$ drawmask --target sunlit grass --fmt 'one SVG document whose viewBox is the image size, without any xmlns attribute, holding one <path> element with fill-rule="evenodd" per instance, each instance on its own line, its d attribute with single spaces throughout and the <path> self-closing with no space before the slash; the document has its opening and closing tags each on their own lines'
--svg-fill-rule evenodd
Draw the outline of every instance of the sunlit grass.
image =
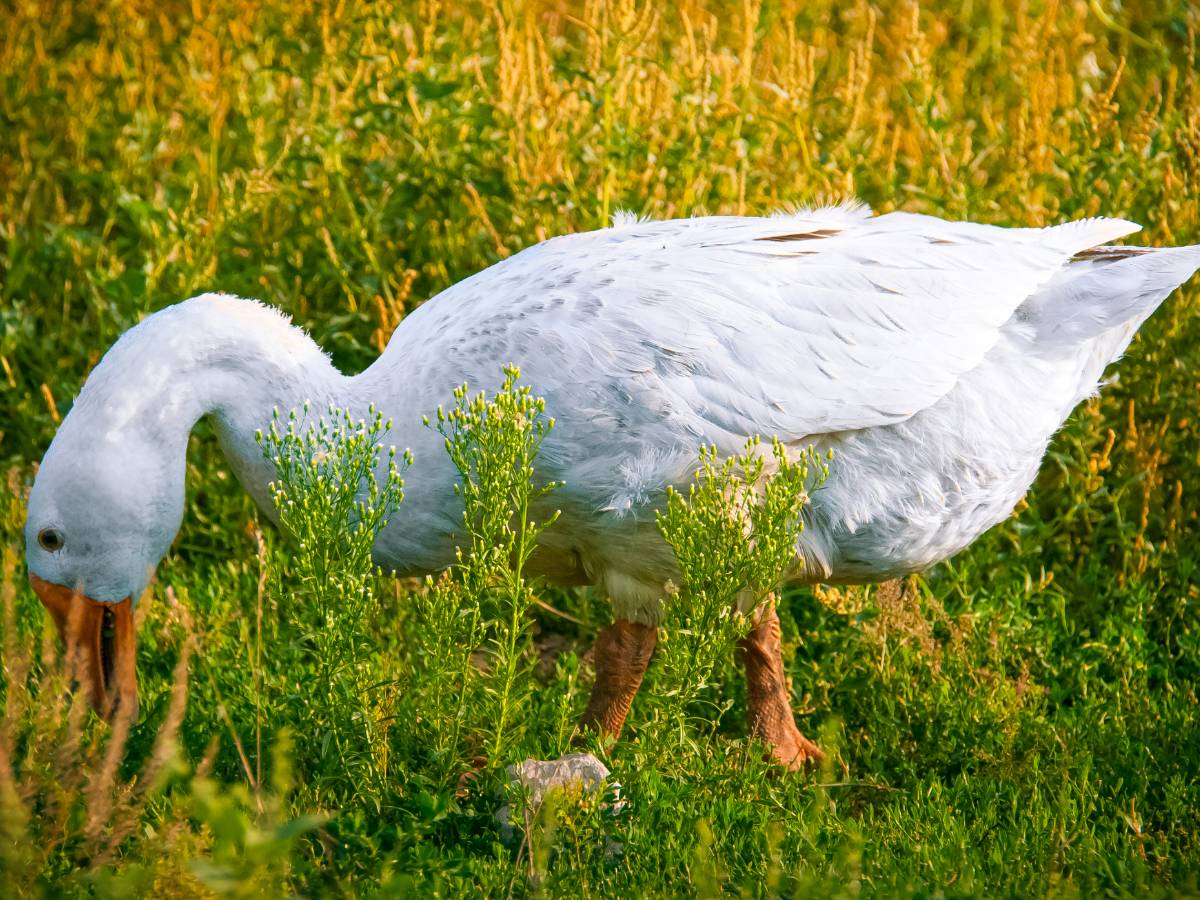
<svg viewBox="0 0 1200 900">
<path fill-rule="evenodd" d="M 1055 440 L 1037 485 L 1013 519 L 897 596 L 862 588 L 790 592 L 781 601 L 792 686 L 805 730 L 831 751 L 828 769 L 802 778 L 770 778 L 744 739 L 744 696 L 733 659 L 719 659 L 691 708 L 721 711 L 714 735 L 692 728 L 668 760 L 654 736 L 672 708 L 670 672 L 653 665 L 612 763 L 629 804 L 621 816 L 565 807 L 526 828 L 524 845 L 504 845 L 493 817 L 500 766 L 523 756 L 562 753 L 587 696 L 586 646 L 609 612 L 593 591 L 512 593 L 523 631 L 499 632 L 460 571 L 431 586 L 373 578 L 373 604 L 358 623 L 376 675 L 359 723 L 386 735 L 386 782 L 352 801 L 298 715 L 315 683 L 286 588 L 299 569 L 295 553 L 243 497 L 204 424 L 191 442 L 186 524 L 141 615 L 142 720 L 122 736 L 65 700 L 42 616 L 19 568 L 23 499 L 35 466 L 87 372 L 114 338 L 148 312 L 210 288 L 261 298 L 295 315 L 347 371 L 367 366 L 405 313 L 452 282 L 549 235 L 602 226 L 618 207 L 653 216 L 754 212 L 856 196 L 875 206 L 1018 226 L 1100 214 L 1127 216 L 1147 226 L 1138 243 L 1200 243 L 1200 103 L 1195 10 L 1184 3 L 1130 2 L 868 4 L 864 2 L 406 4 L 63 4 L 30 0 L 5 11 L 0 46 L 0 445 L 5 622 L 1 880 L 24 891 L 317 892 L 525 893 L 534 888 L 561 894 L 850 894 L 1090 894 L 1200 890 L 1200 504 L 1200 329 L 1195 285 L 1178 292 L 1145 326 L 1102 397 L 1085 402 Z M 462 649 L 461 634 L 473 647 L 501 635 L 504 668 Z"/>
</svg>

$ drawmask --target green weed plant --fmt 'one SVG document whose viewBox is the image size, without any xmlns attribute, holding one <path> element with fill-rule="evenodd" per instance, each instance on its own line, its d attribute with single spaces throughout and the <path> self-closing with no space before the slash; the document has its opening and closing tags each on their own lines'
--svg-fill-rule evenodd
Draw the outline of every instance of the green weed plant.
<svg viewBox="0 0 1200 900">
<path fill-rule="evenodd" d="M 505 368 L 503 385 L 491 399 L 481 392 L 470 398 L 466 384 L 454 391 L 455 404 L 448 412 L 439 407 L 436 426 L 445 439 L 445 447 L 460 477 L 455 491 L 464 503 L 465 547 L 460 553 L 458 566 L 469 603 L 494 609 L 487 666 L 491 673 L 484 694 L 489 712 L 486 745 L 493 759 L 501 758 L 516 707 L 522 705 L 519 692 L 523 665 L 527 615 L 534 598 L 525 569 L 535 549 L 538 536 L 558 518 L 557 510 L 539 522 L 531 519 L 535 503 L 558 487 L 557 483 L 536 484 L 534 464 L 538 450 L 555 423 L 545 415 L 545 399 L 533 395 L 531 387 L 518 385 L 519 369 Z"/>
<path fill-rule="evenodd" d="M 392 425 L 372 408 L 359 420 L 349 410 L 332 407 L 313 422 L 307 405 L 300 411 L 290 411 L 282 428 L 278 411 L 268 430 L 255 436 L 276 475 L 269 488 L 279 525 L 295 546 L 286 568 L 275 571 L 275 588 L 287 594 L 280 600 L 295 627 L 299 659 L 286 662 L 314 672 L 315 680 L 290 697 L 305 709 L 296 719 L 305 723 L 311 739 L 305 745 L 322 758 L 314 767 L 337 773 L 344 790 L 337 793 L 339 802 L 377 794 L 388 777 L 386 733 L 393 717 L 387 683 L 380 680 L 368 627 L 375 602 L 374 585 L 379 572 L 372 559 L 373 544 L 403 499 L 402 465 L 412 465 L 411 453 L 382 444 Z"/>
<path fill-rule="evenodd" d="M 742 454 L 722 459 L 713 446 L 701 447 L 693 481 L 684 492 L 668 490 L 665 509 L 658 514 L 658 528 L 674 552 L 680 571 L 679 585 L 670 585 L 664 603 L 666 624 L 659 648 L 654 694 L 660 700 L 656 718 L 660 748 L 666 757 L 677 751 L 678 740 L 708 733 L 731 704 L 698 704 L 720 664 L 733 655 L 737 641 L 746 635 L 761 604 L 774 601 L 774 592 L 796 564 L 796 545 L 804 526 L 803 511 L 810 494 L 828 474 L 828 467 L 811 448 L 792 457 L 778 440 L 772 442 L 770 458 L 763 458 L 758 437 L 748 441 Z"/>
</svg>

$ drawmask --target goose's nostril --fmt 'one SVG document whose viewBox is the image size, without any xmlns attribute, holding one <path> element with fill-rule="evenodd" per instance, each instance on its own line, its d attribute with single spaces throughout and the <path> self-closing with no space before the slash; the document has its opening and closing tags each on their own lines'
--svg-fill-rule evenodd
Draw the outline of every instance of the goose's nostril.
<svg viewBox="0 0 1200 900">
<path fill-rule="evenodd" d="M 113 681 L 116 659 L 116 650 L 115 646 L 117 629 L 116 616 L 111 609 L 105 608 L 102 613 L 102 617 L 100 633 L 100 667 L 104 691 L 108 690 Z"/>
</svg>

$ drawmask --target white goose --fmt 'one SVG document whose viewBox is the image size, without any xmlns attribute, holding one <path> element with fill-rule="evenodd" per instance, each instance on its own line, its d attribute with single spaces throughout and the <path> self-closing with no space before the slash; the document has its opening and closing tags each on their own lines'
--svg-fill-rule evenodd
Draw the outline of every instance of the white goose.
<svg viewBox="0 0 1200 900">
<path fill-rule="evenodd" d="M 1091 219 L 1044 229 L 1008 229 L 902 213 L 873 217 L 865 207 L 852 205 L 760 218 L 718 217 L 652 222 L 619 215 L 610 229 L 549 239 L 479 273 L 424 304 L 401 323 L 380 359 L 358 376 L 341 375 L 307 335 L 259 303 L 210 293 L 162 310 L 124 334 L 92 372 L 44 458 L 30 497 L 26 537 L 30 580 L 67 638 L 85 651 L 95 705 L 136 704 L 132 607 L 182 522 L 186 439 L 195 422 L 208 415 L 241 482 L 270 517 L 269 470 L 252 436 L 279 409 L 332 402 L 362 412 L 371 402 L 396 422 L 390 440 L 415 452 L 404 503 L 376 544 L 377 561 L 401 573 L 431 572 L 450 564 L 461 519 L 452 470 L 436 434 L 421 423 L 461 382 L 493 391 L 505 363 L 516 363 L 558 421 L 539 459 L 543 477 L 566 482 L 551 498 L 563 515 L 541 542 L 539 568 L 558 584 L 594 584 L 611 598 L 616 620 L 597 637 L 597 681 L 583 722 L 614 736 L 619 732 L 654 645 L 664 583 L 676 572 L 653 519 L 668 486 L 687 483 L 702 442 L 735 453 L 751 435 L 776 436 L 789 445 L 836 450 L 831 476 L 812 498 L 793 576 L 800 581 L 871 582 L 923 569 L 951 555 L 1008 515 L 1032 482 L 1050 438 L 1162 300 L 1200 266 L 1200 246 L 1166 249 L 1096 246 L 1140 229 L 1126 220 Z M 780 659 L 777 616 L 766 608 L 741 649 L 750 682 L 751 727 L 784 765 L 797 766 L 820 753 L 795 727 Z"/>
</svg>

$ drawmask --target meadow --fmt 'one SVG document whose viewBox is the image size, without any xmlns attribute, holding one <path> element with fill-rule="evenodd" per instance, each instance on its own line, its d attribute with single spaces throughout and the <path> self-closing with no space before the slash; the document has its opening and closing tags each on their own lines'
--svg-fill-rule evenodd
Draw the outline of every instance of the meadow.
<svg viewBox="0 0 1200 900">
<path fill-rule="evenodd" d="M 877 3 L 849 0 L 442 2 L 336 3 L 12 0 L 0 17 L 0 577 L 3 719 L 0 725 L 0 881 L 7 896 L 1102 896 L 1198 896 L 1200 891 L 1200 283 L 1184 286 L 1143 328 L 1102 394 L 1079 407 L 1053 442 L 1037 483 L 1012 517 L 952 560 L 891 590 L 814 586 L 780 594 L 786 656 L 801 727 L 828 751 L 822 768 L 798 776 L 772 773 L 745 737 L 745 697 L 726 620 L 714 625 L 711 603 L 677 611 L 619 744 L 595 747 L 621 784 L 619 812 L 609 796 L 560 797 L 506 832 L 492 813 L 512 796 L 503 767 L 567 751 L 590 684 L 589 642 L 610 616 L 604 596 L 529 582 L 504 527 L 533 487 L 518 474 L 538 442 L 537 384 L 482 401 L 445 397 L 451 448 L 504 460 L 507 476 L 464 482 L 473 529 L 459 566 L 434 581 L 398 580 L 370 571 L 363 529 L 320 562 L 283 539 L 240 489 L 204 422 L 191 437 L 184 527 L 139 609 L 140 720 L 105 725 L 69 694 L 53 628 L 25 580 L 21 526 L 35 467 L 91 367 L 124 330 L 162 306 L 211 289 L 259 298 L 286 310 L 349 372 L 368 366 L 406 313 L 454 282 L 545 237 L 604 226 L 619 208 L 654 217 L 754 213 L 856 197 L 872 205 L 1005 225 L 1041 225 L 1102 213 L 1143 223 L 1134 244 L 1200 243 L 1200 12 L 1185 0 L 986 0 Z M 486 447 L 453 440 L 490 402 L 524 410 L 529 428 L 495 432 Z M 330 501 L 294 527 L 329 536 L 346 522 L 336 495 L 296 480 L 287 489 Z M 345 427 L 335 463 L 352 467 L 375 451 Z M 286 455 L 312 451 L 284 422 L 263 438 Z M 382 510 L 401 488 L 389 479 L 377 487 Z M 682 531 L 701 520 L 695 507 L 676 510 Z"/>
</svg>

